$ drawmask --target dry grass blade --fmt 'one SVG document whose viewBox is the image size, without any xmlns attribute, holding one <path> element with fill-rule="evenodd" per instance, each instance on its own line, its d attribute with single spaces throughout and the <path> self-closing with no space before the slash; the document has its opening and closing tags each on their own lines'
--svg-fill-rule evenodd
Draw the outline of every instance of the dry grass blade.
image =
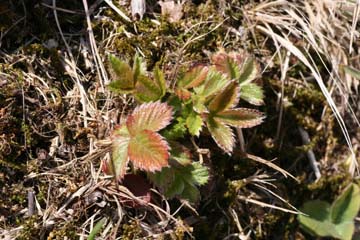
<svg viewBox="0 0 360 240">
<path fill-rule="evenodd" d="M 257 156 L 252 155 L 247 153 L 246 152 L 244 156 L 252 160 L 263 164 L 268 166 L 269 167 L 279 172 L 285 176 L 286 177 L 290 177 L 296 181 L 298 182 L 298 181 L 293 175 L 289 173 L 285 170 L 279 167 L 271 162 L 261 158 Z"/>
</svg>

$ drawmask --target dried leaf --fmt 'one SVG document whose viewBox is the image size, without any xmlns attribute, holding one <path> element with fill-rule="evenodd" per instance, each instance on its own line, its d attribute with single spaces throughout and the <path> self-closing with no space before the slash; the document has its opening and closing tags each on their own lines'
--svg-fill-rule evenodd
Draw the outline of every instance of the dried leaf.
<svg viewBox="0 0 360 240">
<path fill-rule="evenodd" d="M 164 16 L 166 16 L 169 22 L 175 22 L 179 21 L 182 17 L 183 16 L 183 12 L 182 11 L 183 7 L 181 3 L 175 3 L 175 2 L 171 0 L 169 1 L 160 1 L 158 2 L 161 7 L 161 14 Z"/>
<path fill-rule="evenodd" d="M 223 91 L 222 91 L 212 99 L 208 107 L 210 112 L 214 112 L 215 113 L 233 107 L 238 103 L 239 97 L 239 86 L 237 82 L 236 81 L 232 81 L 227 85 Z"/>
<path fill-rule="evenodd" d="M 231 126 L 235 127 L 244 128 L 248 128 L 253 127 L 263 122 L 264 116 L 262 113 L 254 109 L 241 108 L 237 108 L 237 109 L 226 110 L 221 112 L 219 112 L 215 115 L 214 116 L 215 119 L 225 124 L 231 125 Z"/>
<path fill-rule="evenodd" d="M 210 116 L 207 121 L 207 126 L 212 137 L 219 147 L 223 149 L 226 153 L 230 154 L 232 152 L 235 141 L 235 140 L 232 129 L 228 126 L 216 120 Z"/>
<path fill-rule="evenodd" d="M 144 0 L 131 0 L 131 10 L 132 18 L 135 20 L 142 20 L 143 16 L 146 11 L 146 1 Z"/>
<path fill-rule="evenodd" d="M 132 136 L 141 131 L 144 130 L 158 131 L 164 128 L 169 124 L 172 119 L 172 107 L 168 106 L 166 103 L 162 103 L 158 101 L 154 102 L 143 104 L 135 108 L 132 114 L 128 118 L 126 124 Z"/>
<path fill-rule="evenodd" d="M 162 167 L 168 166 L 169 151 L 169 147 L 166 141 L 159 134 L 149 130 L 145 130 L 136 133 L 136 135 L 131 138 L 129 144 L 129 155 L 130 159 L 135 167 L 148 171 L 152 172 L 161 170 Z"/>
</svg>

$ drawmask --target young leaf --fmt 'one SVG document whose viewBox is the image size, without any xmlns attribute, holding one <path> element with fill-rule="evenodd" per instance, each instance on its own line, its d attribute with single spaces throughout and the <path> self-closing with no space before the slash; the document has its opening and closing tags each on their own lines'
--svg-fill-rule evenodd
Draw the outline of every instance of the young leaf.
<svg viewBox="0 0 360 240">
<path fill-rule="evenodd" d="M 159 134 L 149 130 L 144 130 L 140 132 L 137 132 L 135 136 L 132 136 L 129 143 L 129 147 L 128 151 L 130 160 L 131 160 L 135 167 L 148 171 L 159 171 L 163 167 L 168 166 L 169 151 L 169 147 L 166 141 Z"/>
<path fill-rule="evenodd" d="M 239 77 L 238 80 L 240 84 L 240 85 L 244 85 L 248 83 L 249 83 L 255 79 L 258 72 L 258 70 L 255 62 L 253 58 L 248 58 L 244 63 L 241 68 L 241 72 Z"/>
<path fill-rule="evenodd" d="M 234 127 L 245 128 L 250 128 L 260 124 L 263 120 L 264 119 L 264 115 L 260 112 L 254 109 L 240 108 L 235 108 L 237 109 L 224 110 L 226 111 L 219 112 L 214 115 L 214 119 L 225 124 L 227 124 Z"/>
<path fill-rule="evenodd" d="M 138 132 L 145 130 L 158 131 L 164 128 L 169 124 L 172 119 L 172 108 L 165 103 L 162 103 L 158 101 L 156 102 L 152 102 L 141 105 L 135 108 L 133 112 L 128 118 L 126 124 L 128 128 L 131 135 L 134 135 Z"/>
<path fill-rule="evenodd" d="M 352 221 L 357 215 L 359 211 L 360 207 L 360 191 L 359 187 L 355 184 L 351 184 L 350 186 L 346 188 L 344 192 L 336 199 L 332 206 L 331 211 L 331 218 L 334 223 L 340 223 L 348 221 Z"/>
<path fill-rule="evenodd" d="M 195 88 L 194 89 L 195 92 L 207 98 L 215 94 L 222 89 L 229 83 L 229 79 L 226 76 L 212 68 L 213 69 L 209 69 L 209 71 L 205 80 L 204 84 L 201 85 Z"/>
<path fill-rule="evenodd" d="M 194 136 L 199 136 L 200 132 L 202 128 L 203 121 L 200 115 L 193 111 L 188 115 L 188 116 L 186 120 L 186 124 L 188 129 L 189 129 L 190 134 Z"/>
<path fill-rule="evenodd" d="M 261 87 L 253 83 L 249 83 L 242 86 L 241 87 L 241 91 L 240 98 L 250 103 L 251 104 L 256 105 L 258 106 L 263 104 L 264 103 L 263 100 L 264 96 L 263 91 Z"/>
<path fill-rule="evenodd" d="M 227 85 L 223 91 L 222 91 L 212 99 L 208 107 L 210 112 L 216 113 L 232 107 L 236 105 L 238 101 L 239 97 L 239 87 L 237 82 L 236 81 L 232 81 Z"/>
<path fill-rule="evenodd" d="M 239 73 L 239 69 L 236 62 L 226 53 L 221 51 L 222 52 L 215 53 L 212 57 L 212 62 L 215 66 L 216 70 L 225 74 L 231 79 L 234 79 L 238 77 Z"/>
<path fill-rule="evenodd" d="M 166 84 L 164 74 L 159 68 L 157 65 L 156 65 L 153 71 L 154 75 L 154 78 L 156 83 L 159 87 L 161 95 L 161 97 L 160 98 L 164 96 L 166 92 Z"/>
<path fill-rule="evenodd" d="M 115 130 L 112 136 L 112 166 L 108 169 L 112 169 L 114 171 L 116 179 L 121 180 L 126 172 L 126 167 L 129 159 L 128 154 L 128 149 L 130 138 L 130 136 L 127 129 L 125 125 L 121 126 Z"/>
<path fill-rule="evenodd" d="M 235 140 L 234 137 L 232 129 L 228 126 L 218 121 L 211 117 L 209 117 L 207 121 L 207 126 L 212 137 L 219 147 L 223 149 L 226 153 L 230 154 L 232 152 Z"/>
<path fill-rule="evenodd" d="M 134 59 L 133 67 L 134 79 L 135 84 L 137 80 L 140 75 L 145 75 L 146 73 L 146 65 L 142 58 L 140 57 L 138 53 L 137 52 L 134 58 Z"/>
<path fill-rule="evenodd" d="M 160 86 L 153 80 L 148 77 L 144 75 L 140 75 L 137 77 L 136 88 L 136 92 L 135 97 L 138 101 L 145 102 L 155 101 L 160 99 L 164 96 L 163 91 L 161 86 Z"/>
<path fill-rule="evenodd" d="M 114 75 L 113 77 L 115 78 L 109 85 L 110 89 L 116 92 L 120 92 L 120 93 L 133 90 L 135 85 L 133 72 L 130 66 L 125 62 L 112 55 L 109 56 L 109 61 L 111 65 Z"/>
<path fill-rule="evenodd" d="M 184 89 L 188 89 L 193 88 L 198 86 L 204 82 L 208 73 L 208 68 L 209 67 L 200 65 L 193 68 L 189 71 L 185 73 L 185 75 L 181 78 L 179 79 L 177 84 L 179 88 Z"/>
</svg>

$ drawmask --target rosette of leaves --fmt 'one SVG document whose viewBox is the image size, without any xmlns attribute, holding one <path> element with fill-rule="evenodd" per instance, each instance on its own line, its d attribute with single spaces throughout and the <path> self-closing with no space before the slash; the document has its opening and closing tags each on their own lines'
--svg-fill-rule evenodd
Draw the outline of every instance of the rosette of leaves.
<svg viewBox="0 0 360 240">
<path fill-rule="evenodd" d="M 264 117 L 262 113 L 254 109 L 242 108 L 236 108 L 241 97 L 250 103 L 257 105 L 262 104 L 263 94 L 261 88 L 252 82 L 257 74 L 257 69 L 253 59 L 241 60 L 241 54 L 228 54 L 220 52 L 213 55 L 212 60 L 212 65 L 208 66 L 198 66 L 185 73 L 183 77 L 178 80 L 176 92 L 177 96 L 183 101 L 185 110 L 190 108 L 187 114 L 186 123 L 190 134 L 198 137 L 205 123 L 212 137 L 220 148 L 222 148 L 226 153 L 231 154 L 235 141 L 233 131 L 230 127 L 245 128 L 249 128 L 257 125 L 261 123 Z"/>
<path fill-rule="evenodd" d="M 145 102 L 156 101 L 160 99 L 165 95 L 166 91 L 166 85 L 164 75 L 157 65 L 152 72 L 152 77 L 149 77 L 149 74 L 146 70 L 145 61 L 144 63 L 143 59 L 136 54 L 134 58 L 133 65 L 132 67 L 127 63 L 112 55 L 109 56 L 109 60 L 111 67 L 111 74 L 113 79 L 108 86 L 111 91 L 122 94 L 126 94 L 131 93 L 137 100 L 141 102 Z"/>
<path fill-rule="evenodd" d="M 169 162 L 171 166 L 163 168 L 160 172 L 149 174 L 149 178 L 159 187 L 163 190 L 164 194 L 167 198 L 172 198 L 178 196 L 181 198 L 186 199 L 192 202 L 196 202 L 200 198 L 200 193 L 198 187 L 207 183 L 209 177 L 209 173 L 206 167 L 205 167 L 198 162 L 191 162 L 191 155 L 188 149 L 175 143 L 172 146 L 171 154 Z"/>
<path fill-rule="evenodd" d="M 351 240 L 355 229 L 354 220 L 358 213 L 360 208 L 360 190 L 358 186 L 354 184 L 350 184 L 342 193 L 331 205 L 327 202 L 318 200 L 310 201 L 306 202 L 300 210 L 307 215 L 299 215 L 298 219 L 303 229 L 313 235 L 324 237 L 332 237 L 344 240 Z"/>
<path fill-rule="evenodd" d="M 169 146 L 166 140 L 157 132 L 167 126 L 172 119 L 172 108 L 165 103 L 161 103 L 158 101 L 143 104 L 135 108 L 133 112 L 127 117 L 126 122 L 117 127 L 112 134 L 112 155 L 111 162 L 106 163 L 103 170 L 109 174 L 115 175 L 116 179 L 121 180 L 126 172 L 126 166 L 130 160 L 134 167 L 150 172 L 159 171 L 164 167 L 168 166 L 169 152 Z"/>
</svg>

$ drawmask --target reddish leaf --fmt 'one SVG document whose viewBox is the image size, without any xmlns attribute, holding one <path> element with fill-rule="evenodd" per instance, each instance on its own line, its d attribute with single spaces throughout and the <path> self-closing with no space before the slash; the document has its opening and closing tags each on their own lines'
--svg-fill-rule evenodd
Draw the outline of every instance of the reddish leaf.
<svg viewBox="0 0 360 240">
<path fill-rule="evenodd" d="M 239 86 L 237 82 L 236 81 L 232 81 L 227 85 L 223 91 L 222 91 L 212 99 L 209 105 L 209 108 L 210 112 L 218 112 L 233 107 L 238 103 L 239 97 Z"/>
<path fill-rule="evenodd" d="M 226 110 L 221 112 L 219 112 L 213 117 L 217 120 L 225 124 L 231 125 L 231 126 L 235 127 L 244 128 L 248 128 L 253 127 L 263 122 L 264 116 L 262 113 L 254 109 L 241 108 L 237 108 L 237 109 Z"/>
<path fill-rule="evenodd" d="M 126 167 L 129 159 L 128 154 L 128 149 L 130 137 L 126 127 L 127 126 L 123 125 L 121 126 L 115 130 L 112 136 L 112 166 L 107 166 L 109 170 L 113 169 L 115 174 L 115 177 L 120 180 L 124 175 L 126 172 Z"/>
<path fill-rule="evenodd" d="M 168 125 L 172 119 L 172 108 L 165 103 L 163 103 L 159 102 L 149 103 L 143 104 L 138 107 L 136 107 L 132 114 L 128 118 L 126 124 L 128 128 L 131 135 L 133 136 L 142 131 L 143 130 L 159 131 Z"/>
<path fill-rule="evenodd" d="M 209 70 L 207 66 L 198 65 L 190 70 L 191 71 L 186 72 L 184 76 L 179 80 L 178 85 L 181 88 L 190 89 L 198 86 L 205 81 L 206 78 Z"/>
<path fill-rule="evenodd" d="M 162 167 L 168 166 L 169 151 L 169 147 L 166 141 L 157 133 L 153 132 L 149 130 L 143 130 L 132 137 L 129 143 L 129 156 L 131 160 L 135 167 L 148 171 L 152 172 L 157 170 L 161 170 Z"/>
<path fill-rule="evenodd" d="M 207 123 L 208 128 L 211 134 L 211 135 L 219 147 L 223 149 L 226 153 L 230 154 L 232 152 L 235 141 L 235 140 L 232 129 L 228 126 L 218 121 L 211 117 L 209 117 Z"/>
</svg>

